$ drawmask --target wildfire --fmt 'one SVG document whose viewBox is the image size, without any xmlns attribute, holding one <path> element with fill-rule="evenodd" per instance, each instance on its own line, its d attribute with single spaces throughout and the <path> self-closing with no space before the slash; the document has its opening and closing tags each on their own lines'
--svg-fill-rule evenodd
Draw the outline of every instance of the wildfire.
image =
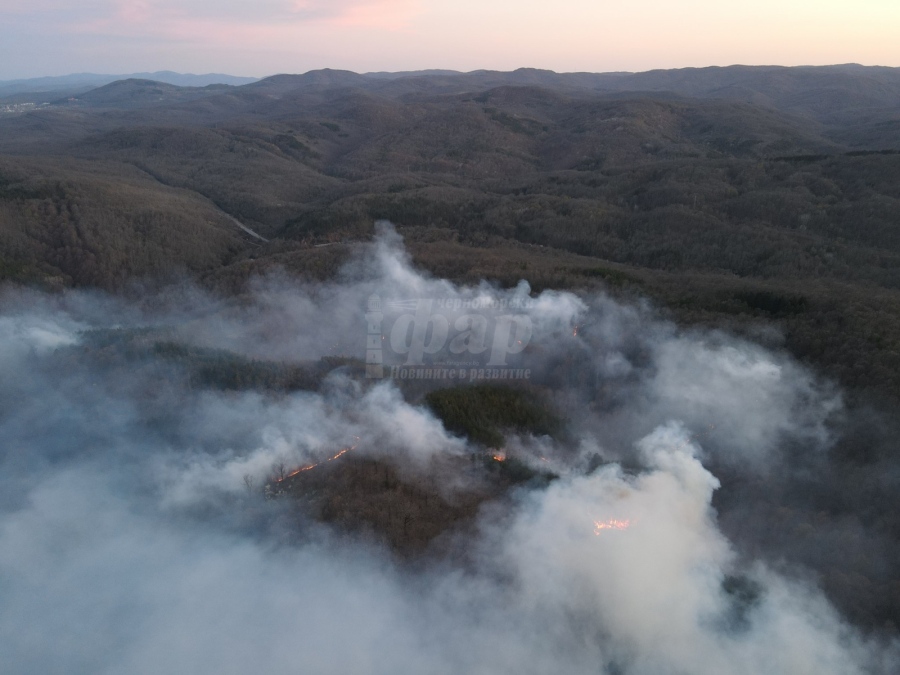
<svg viewBox="0 0 900 675">
<path fill-rule="evenodd" d="M 328 462 L 334 461 L 349 452 L 356 449 L 359 441 L 359 437 L 355 437 L 357 443 L 351 446 L 342 449 L 332 456 L 322 461 L 300 467 L 295 469 L 281 477 L 277 477 L 272 480 L 276 483 L 280 483 L 303 472 L 308 471 Z"/>
<path fill-rule="evenodd" d="M 503 451 L 500 451 L 492 456 L 493 461 L 502 462 L 506 461 L 507 457 L 505 452 Z"/>
<path fill-rule="evenodd" d="M 287 479 L 295 476 L 302 472 L 310 470 L 318 466 L 318 462 L 310 465 L 304 466 L 294 470 L 283 477 L 275 478 L 275 482 L 281 482 Z"/>
<path fill-rule="evenodd" d="M 598 536 L 605 530 L 624 530 L 629 528 L 631 524 L 630 520 L 626 519 L 622 520 L 616 519 L 610 519 L 605 521 L 595 520 L 594 523 L 594 534 Z"/>
<path fill-rule="evenodd" d="M 577 337 L 578 333 L 578 327 L 579 326 L 575 325 L 573 331 L 573 337 Z"/>
</svg>

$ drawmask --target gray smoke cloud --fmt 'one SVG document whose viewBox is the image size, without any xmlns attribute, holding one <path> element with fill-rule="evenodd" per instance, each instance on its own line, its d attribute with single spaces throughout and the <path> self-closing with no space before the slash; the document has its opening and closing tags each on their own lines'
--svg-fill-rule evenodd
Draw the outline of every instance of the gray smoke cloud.
<svg viewBox="0 0 900 675">
<path fill-rule="evenodd" d="M 396 234 L 386 226 L 372 245 L 363 246 L 334 283 L 310 285 L 278 275 L 256 281 L 247 296 L 230 302 L 187 287 L 140 304 L 80 291 L 58 296 L 11 290 L 0 299 L 0 648 L 5 671 L 19 673 L 459 673 L 893 673 L 899 665 L 897 644 L 866 637 L 842 618 L 804 572 L 790 573 L 746 554 L 722 532 L 713 499 L 721 486 L 714 467 L 764 477 L 800 458 L 803 472 L 823 463 L 834 440 L 829 422 L 842 410 L 840 394 L 789 358 L 720 333 L 684 332 L 655 318 L 649 307 L 621 305 L 608 298 L 545 291 L 524 306 L 534 331 L 522 359 L 568 417 L 569 431 L 562 439 L 512 437 L 507 451 L 549 461 L 560 477 L 545 487 L 515 490 L 503 503 L 482 509 L 475 532 L 456 544 L 461 554 L 410 567 L 372 540 L 346 535 L 294 513 L 285 499 L 263 500 L 261 488 L 278 463 L 296 467 L 326 459 L 342 447 L 426 475 L 437 461 L 478 451 L 390 381 L 366 382 L 340 363 L 312 390 L 287 392 L 225 391 L 193 384 L 184 367 L 149 348 L 125 359 L 137 336 L 272 361 L 307 362 L 336 355 L 365 358 L 365 312 L 370 296 L 504 302 L 531 298 L 526 283 L 505 291 L 486 284 L 464 289 L 413 269 Z M 113 343 L 124 332 L 133 337 L 124 349 Z"/>
</svg>

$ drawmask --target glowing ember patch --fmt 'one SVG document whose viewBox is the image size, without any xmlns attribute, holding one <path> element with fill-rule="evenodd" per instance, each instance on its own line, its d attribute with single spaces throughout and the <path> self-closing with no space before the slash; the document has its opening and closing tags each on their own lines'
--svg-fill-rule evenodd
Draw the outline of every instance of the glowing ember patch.
<svg viewBox="0 0 900 675">
<path fill-rule="evenodd" d="M 630 527 L 630 520 L 609 519 L 605 521 L 594 520 L 594 534 L 598 536 L 605 530 L 624 530 Z"/>
<path fill-rule="evenodd" d="M 498 453 L 493 455 L 492 458 L 493 460 L 498 462 L 502 462 L 506 461 L 507 458 L 505 452 L 500 452 Z"/>
</svg>

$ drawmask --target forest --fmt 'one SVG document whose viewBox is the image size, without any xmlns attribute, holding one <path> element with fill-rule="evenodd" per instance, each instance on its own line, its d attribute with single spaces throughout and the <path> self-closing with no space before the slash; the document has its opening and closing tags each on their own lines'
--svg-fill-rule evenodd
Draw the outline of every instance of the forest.
<svg viewBox="0 0 900 675">
<path fill-rule="evenodd" d="M 311 282 L 332 280 L 383 219 L 394 223 L 417 269 L 462 285 L 486 281 L 506 290 L 526 279 L 533 294 L 549 289 L 608 295 L 624 303 L 647 303 L 657 316 L 683 329 L 723 330 L 791 356 L 843 389 L 851 420 L 837 436 L 828 475 L 821 485 L 804 485 L 806 498 L 767 491 L 726 466 L 716 467 L 726 489 L 718 498 L 726 534 L 740 531 L 740 499 L 756 499 L 762 515 L 791 536 L 748 535 L 747 542 L 815 569 L 829 597 L 859 625 L 893 631 L 900 622 L 900 578 L 894 556 L 900 536 L 895 497 L 875 479 L 900 467 L 896 429 L 900 399 L 900 71 L 849 66 L 824 68 L 710 68 L 616 76 L 535 71 L 373 75 L 324 70 L 232 86 L 182 87 L 134 78 L 80 91 L 18 92 L 14 103 L 34 102 L 33 110 L 0 114 L 0 279 L 5 289 L 34 289 L 58 295 L 75 288 L 135 299 L 186 283 L 240 305 L 260 278 L 282 275 Z M 556 477 L 494 454 L 515 433 L 565 438 L 566 419 L 553 378 L 578 380 L 578 363 L 564 363 L 544 381 L 525 387 L 406 388 L 405 394 L 484 451 L 444 470 L 477 472 L 482 488 L 453 502 L 429 482 L 414 482 L 378 459 L 356 459 L 278 482 L 278 494 L 289 494 L 323 521 L 375 532 L 404 555 L 419 554 L 447 530 L 470 523 L 484 503 L 507 497 L 514 485 L 551 483 Z M 247 357 L 227 350 L 183 344 L 172 334 L 123 330 L 90 332 L 82 344 L 57 354 L 60 369 L 86 360 L 109 372 L 161 367 L 189 389 L 274 394 L 318 390 L 329 371 L 342 368 L 358 377 L 363 364 L 343 356 L 299 362 Z M 859 557 L 837 564 L 817 562 L 814 526 L 825 519 L 864 519 L 871 538 L 842 544 L 860 549 Z"/>
</svg>

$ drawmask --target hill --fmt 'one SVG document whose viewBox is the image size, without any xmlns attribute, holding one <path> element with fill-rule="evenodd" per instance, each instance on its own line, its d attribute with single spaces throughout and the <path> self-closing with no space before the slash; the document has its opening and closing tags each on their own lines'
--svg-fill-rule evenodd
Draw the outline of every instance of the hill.
<svg viewBox="0 0 900 675">
<path fill-rule="evenodd" d="M 899 528 L 892 499 L 900 455 L 894 430 L 900 391 L 900 71 L 854 66 L 795 68 L 736 66 L 642 73 L 560 74 L 542 70 L 357 74 L 337 69 L 278 75 L 245 85 L 178 86 L 149 78 L 125 78 L 38 106 L 0 104 L 0 282 L 55 291 L 71 288 L 121 290 L 186 278 L 241 308 L 259 275 L 282 272 L 316 280 L 333 279 L 356 242 L 371 239 L 375 219 L 395 222 L 416 265 L 453 282 L 513 287 L 525 278 L 533 289 L 578 289 L 651 304 L 682 327 L 722 328 L 792 355 L 844 389 L 847 417 L 817 431 L 833 440 L 816 474 L 798 444 L 796 472 L 762 481 L 724 463 L 713 471 L 725 486 L 714 503 L 726 534 L 778 562 L 786 560 L 811 568 L 841 610 L 861 625 L 895 632 L 900 610 L 894 561 Z M 508 433 L 563 434 L 566 392 L 545 383 L 510 391 L 473 387 L 437 392 L 407 387 L 402 392 L 479 448 L 438 468 L 428 480 L 410 478 L 383 460 L 351 456 L 338 463 L 325 458 L 316 472 L 279 470 L 267 479 L 268 498 L 289 497 L 319 520 L 352 532 L 374 534 L 402 555 L 416 555 L 472 523 L 481 509 L 508 497 L 511 487 L 552 480 L 489 450 L 504 445 Z M 253 391 L 260 399 L 336 386 L 327 373 L 357 378 L 362 366 L 350 358 L 299 364 L 182 344 L 165 331 L 125 330 L 116 324 L 55 355 L 51 370 L 97 365 L 117 383 L 131 383 L 140 368 L 149 379 L 136 400 L 164 399 L 156 384 L 177 374 L 187 393 Z M 438 488 L 456 475 L 477 476 L 478 489 L 451 501 Z M 574 381 L 583 374 L 584 363 L 574 356 L 557 367 Z M 271 348 L 279 341 L 278 322 L 260 322 Z M 604 412 L 609 392 L 591 391 L 590 406 Z M 155 435 L 167 417 L 158 408 L 147 423 Z M 821 555 L 837 547 L 854 555 Z M 179 416 L 186 398 L 173 398 Z"/>
<path fill-rule="evenodd" d="M 854 386 L 867 386 L 900 397 L 897 357 L 900 323 L 877 308 L 896 306 L 900 289 L 900 240 L 897 235 L 900 164 L 900 76 L 897 69 L 850 66 L 795 68 L 736 66 L 641 73 L 561 74 L 540 70 L 358 74 L 338 69 L 279 75 L 241 86 L 180 87 L 142 79 L 116 81 L 55 105 L 0 116 L 0 148 L 8 171 L 40 166 L 40 189 L 7 188 L 0 227 L 10 243 L 2 252 L 7 278 L 54 279 L 115 289 L 125 276 L 173 266 L 195 270 L 209 283 L 236 290 L 250 274 L 279 265 L 318 276 L 333 268 L 340 256 L 315 245 L 369 237 L 374 219 L 388 218 L 407 230 L 419 262 L 453 278 L 474 280 L 480 274 L 507 284 L 527 275 L 535 285 L 580 285 L 627 279 L 687 320 L 745 326 L 764 317 L 782 325 L 790 349 Z M 63 271 L 53 262 L 43 278 L 37 271 L 48 250 L 22 234 L 46 229 L 42 214 L 59 210 L 45 185 L 83 185 L 78 191 L 79 208 L 95 214 L 108 209 L 110 193 L 141 195 L 134 203 L 116 202 L 118 245 L 70 255 Z M 162 251 L 155 263 L 122 263 L 143 247 L 147 231 L 136 226 L 141 199 L 172 215 L 153 220 L 163 240 L 180 241 L 198 208 L 223 229 L 188 229 L 190 243 Z M 263 249 L 222 213 L 270 240 Z M 5 184 L 24 184 L 12 172 Z"/>
<path fill-rule="evenodd" d="M 0 158 L 0 272 L 6 279 L 58 288 L 76 285 L 122 289 L 132 282 L 172 279 L 221 267 L 247 246 L 249 237 L 213 204 L 193 192 L 164 186 L 135 168 L 99 162 L 84 163 L 74 160 L 36 159 L 11 161 Z"/>
<path fill-rule="evenodd" d="M 182 87 L 147 79 L 130 78 L 116 81 L 88 91 L 76 97 L 69 97 L 53 102 L 59 105 L 75 105 L 101 108 L 132 109 L 158 105 L 169 105 L 190 100 L 220 92 L 229 85 L 209 85 L 203 88 L 193 87 Z"/>
<path fill-rule="evenodd" d="M 235 76 L 223 74 L 183 74 L 170 71 L 151 72 L 114 75 L 83 73 L 60 76 L 31 78 L 0 81 L 0 97 L 5 97 L 12 94 L 23 93 L 71 91 L 84 91 L 125 79 L 145 79 L 184 87 L 202 87 L 214 84 L 224 84 L 237 86 L 254 82 L 256 78 Z"/>
</svg>

